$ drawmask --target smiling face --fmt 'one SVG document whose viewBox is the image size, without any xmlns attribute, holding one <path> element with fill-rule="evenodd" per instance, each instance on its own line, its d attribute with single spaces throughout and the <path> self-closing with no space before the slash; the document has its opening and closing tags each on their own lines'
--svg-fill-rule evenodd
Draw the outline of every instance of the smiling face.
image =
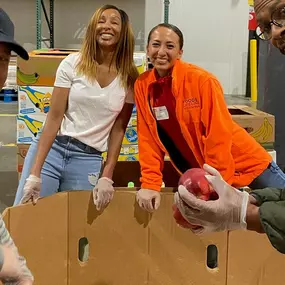
<svg viewBox="0 0 285 285">
<path fill-rule="evenodd" d="M 274 46 L 278 48 L 281 53 L 285 55 L 285 0 L 255 0 L 255 11 L 257 20 L 262 32 L 266 32 L 270 36 L 270 40 Z"/>
<path fill-rule="evenodd" d="M 121 17 L 119 11 L 118 11 L 114 9 L 108 9 L 104 11 L 103 11 L 98 21 L 96 29 L 96 40 L 98 44 L 102 49 L 106 48 L 115 47 L 118 42 L 119 42 L 121 33 L 122 26 L 122 22 Z"/>
<path fill-rule="evenodd" d="M 152 64 L 157 71 L 160 76 L 165 76 L 175 64 L 176 60 L 181 58 L 183 52 L 180 46 L 180 39 L 177 33 L 176 33 L 171 29 L 162 26 L 157 28 L 151 33 L 149 42 L 147 48 L 147 53 L 149 57 Z"/>
<path fill-rule="evenodd" d="M 0 42 L 0 90 L 2 89 L 7 78 L 8 69 L 10 58 L 11 51 L 10 50 L 6 44 Z"/>
</svg>

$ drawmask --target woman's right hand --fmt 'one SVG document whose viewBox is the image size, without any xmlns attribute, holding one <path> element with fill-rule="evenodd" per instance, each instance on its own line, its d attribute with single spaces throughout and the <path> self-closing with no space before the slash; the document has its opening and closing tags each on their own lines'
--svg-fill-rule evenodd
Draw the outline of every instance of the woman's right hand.
<svg viewBox="0 0 285 285">
<path fill-rule="evenodd" d="M 23 196 L 20 202 L 21 205 L 30 201 L 35 205 L 39 199 L 41 187 L 41 179 L 38 177 L 34 175 L 30 175 L 26 180 L 23 191 Z"/>
</svg>

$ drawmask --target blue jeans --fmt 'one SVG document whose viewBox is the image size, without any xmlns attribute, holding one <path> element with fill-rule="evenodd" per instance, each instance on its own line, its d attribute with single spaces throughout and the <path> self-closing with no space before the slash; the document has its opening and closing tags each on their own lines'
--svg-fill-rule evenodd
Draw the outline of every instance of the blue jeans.
<svg viewBox="0 0 285 285">
<path fill-rule="evenodd" d="M 266 170 L 254 180 L 253 181 L 249 186 L 252 189 L 262 189 L 268 187 L 285 189 L 285 175 L 284 173 L 275 162 L 272 162 Z"/>
<path fill-rule="evenodd" d="M 42 183 L 41 188 L 40 197 L 48 196 L 58 192 L 70 190 L 92 190 L 97 183 L 102 168 L 103 160 L 101 153 L 93 148 L 92 148 L 73 138 L 66 136 L 57 136 L 48 154 L 42 169 L 41 174 Z M 39 139 L 38 135 L 31 145 L 28 151 L 24 162 L 23 171 L 19 183 L 14 203 L 14 205 L 18 205 L 23 195 L 23 190 L 26 180 L 30 174 L 30 170 L 33 165 Z"/>
</svg>

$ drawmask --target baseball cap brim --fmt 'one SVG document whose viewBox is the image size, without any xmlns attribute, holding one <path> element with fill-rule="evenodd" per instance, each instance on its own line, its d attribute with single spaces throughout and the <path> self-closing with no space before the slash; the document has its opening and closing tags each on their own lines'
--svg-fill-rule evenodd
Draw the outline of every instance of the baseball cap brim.
<svg viewBox="0 0 285 285">
<path fill-rule="evenodd" d="M 12 51 L 13 51 L 17 54 L 22 58 L 25 60 L 28 60 L 29 58 L 28 52 L 19 44 L 15 41 L 8 37 L 2 34 L 0 36 L 0 43 L 5 43 L 9 44 L 10 47 Z"/>
</svg>

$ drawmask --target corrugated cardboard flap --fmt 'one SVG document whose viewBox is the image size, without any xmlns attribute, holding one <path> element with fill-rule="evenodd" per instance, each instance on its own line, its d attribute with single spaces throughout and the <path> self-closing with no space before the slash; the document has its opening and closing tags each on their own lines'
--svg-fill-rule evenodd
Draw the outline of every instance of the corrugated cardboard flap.
<svg viewBox="0 0 285 285">
<path fill-rule="evenodd" d="M 35 276 L 36 285 L 54 284 L 59 285 L 158 285 L 190 284 L 201 285 L 207 284 L 216 285 L 225 285 L 226 279 L 227 233 L 220 233 L 201 237 L 193 235 L 190 231 L 179 228 L 172 219 L 173 189 L 166 188 L 163 194 L 160 208 L 152 215 L 140 209 L 135 201 L 136 189 L 121 188 L 116 191 L 113 201 L 104 212 L 98 213 L 95 208 L 91 191 L 74 191 L 57 194 L 40 200 L 36 206 L 30 204 L 11 208 L 4 213 L 4 218 L 8 225 L 12 236 L 20 251 L 27 258 L 28 264 Z M 218 247 L 218 268 L 210 269 L 206 265 L 207 253 L 207 248 L 211 243 Z"/>
</svg>

